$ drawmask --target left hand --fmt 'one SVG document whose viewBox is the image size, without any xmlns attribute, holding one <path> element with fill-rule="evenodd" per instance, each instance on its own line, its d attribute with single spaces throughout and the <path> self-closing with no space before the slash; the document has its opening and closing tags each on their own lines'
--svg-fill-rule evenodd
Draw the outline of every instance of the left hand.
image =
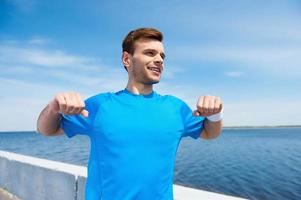
<svg viewBox="0 0 301 200">
<path fill-rule="evenodd" d="M 197 104 L 197 111 L 196 109 L 193 113 L 194 116 L 199 116 L 206 117 L 221 112 L 222 108 L 222 102 L 220 98 L 219 97 L 206 95 L 207 96 L 203 96 L 199 97 Z"/>
</svg>

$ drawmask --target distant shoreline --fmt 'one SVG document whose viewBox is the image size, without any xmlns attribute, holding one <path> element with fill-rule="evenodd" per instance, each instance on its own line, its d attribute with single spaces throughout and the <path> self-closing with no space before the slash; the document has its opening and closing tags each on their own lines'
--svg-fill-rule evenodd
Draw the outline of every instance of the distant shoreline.
<svg viewBox="0 0 301 200">
<path fill-rule="evenodd" d="M 266 128 L 301 128 L 301 125 L 278 125 L 276 126 L 224 126 L 223 129 L 249 129 Z M 0 133 L 18 133 L 16 132 L 24 133 L 28 133 L 37 132 L 33 130 L 31 131 L 0 131 Z"/>
<path fill-rule="evenodd" d="M 249 129 L 264 128 L 301 128 L 301 125 L 279 125 L 275 126 L 225 126 L 222 128 L 229 129 Z"/>
</svg>

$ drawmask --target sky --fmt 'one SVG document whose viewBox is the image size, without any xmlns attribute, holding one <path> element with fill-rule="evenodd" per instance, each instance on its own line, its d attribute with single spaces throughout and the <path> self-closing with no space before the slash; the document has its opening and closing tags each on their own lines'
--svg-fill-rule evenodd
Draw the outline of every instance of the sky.
<svg viewBox="0 0 301 200">
<path fill-rule="evenodd" d="M 170 94 L 181 98 L 194 110 L 199 97 L 203 95 L 212 95 L 221 97 L 224 107 L 224 126 L 254 126 L 301 125 L 301 2 L 297 0 L 268 0 L 264 1 L 254 0 L 226 0 L 222 1 L 214 0 L 158 1 L 160 0 L 146 1 L 131 0 L 123 1 L 97 1 L 61 0 L 56 2 L 49 0 L 0 0 L 0 108 L 2 112 L 0 116 L 0 131 L 24 131 L 36 129 L 36 122 L 41 111 L 59 92 L 76 91 L 86 98 L 102 92 L 116 92 L 125 88 L 128 78 L 121 62 L 121 43 L 127 32 L 140 27 L 153 27 L 159 29 L 164 35 L 164 42 L 166 57 L 162 81 L 154 86 L 154 90 L 163 95 Z"/>
</svg>

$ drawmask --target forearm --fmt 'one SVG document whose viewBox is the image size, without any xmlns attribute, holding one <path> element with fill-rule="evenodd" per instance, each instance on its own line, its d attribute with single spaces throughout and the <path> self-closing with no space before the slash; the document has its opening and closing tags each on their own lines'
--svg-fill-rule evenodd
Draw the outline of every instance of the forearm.
<svg viewBox="0 0 301 200">
<path fill-rule="evenodd" d="M 205 119 L 204 124 L 204 129 L 202 134 L 201 137 L 205 139 L 212 139 L 217 137 L 221 134 L 222 128 L 222 120 L 216 122 L 208 120 L 209 119 Z"/>
<path fill-rule="evenodd" d="M 37 131 L 43 134 L 44 135 L 57 135 L 60 128 L 61 114 L 58 112 L 56 112 L 51 109 L 50 108 L 49 103 L 43 110 L 40 114 L 40 115 L 37 122 Z"/>
</svg>

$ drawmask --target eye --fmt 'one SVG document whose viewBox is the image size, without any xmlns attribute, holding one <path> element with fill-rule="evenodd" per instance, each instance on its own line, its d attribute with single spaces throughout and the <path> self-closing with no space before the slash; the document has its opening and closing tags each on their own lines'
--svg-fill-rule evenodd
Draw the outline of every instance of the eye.
<svg viewBox="0 0 301 200">
<path fill-rule="evenodd" d="M 146 55 L 153 56 L 155 55 L 155 53 L 151 51 L 147 51 L 146 54 Z"/>
</svg>

